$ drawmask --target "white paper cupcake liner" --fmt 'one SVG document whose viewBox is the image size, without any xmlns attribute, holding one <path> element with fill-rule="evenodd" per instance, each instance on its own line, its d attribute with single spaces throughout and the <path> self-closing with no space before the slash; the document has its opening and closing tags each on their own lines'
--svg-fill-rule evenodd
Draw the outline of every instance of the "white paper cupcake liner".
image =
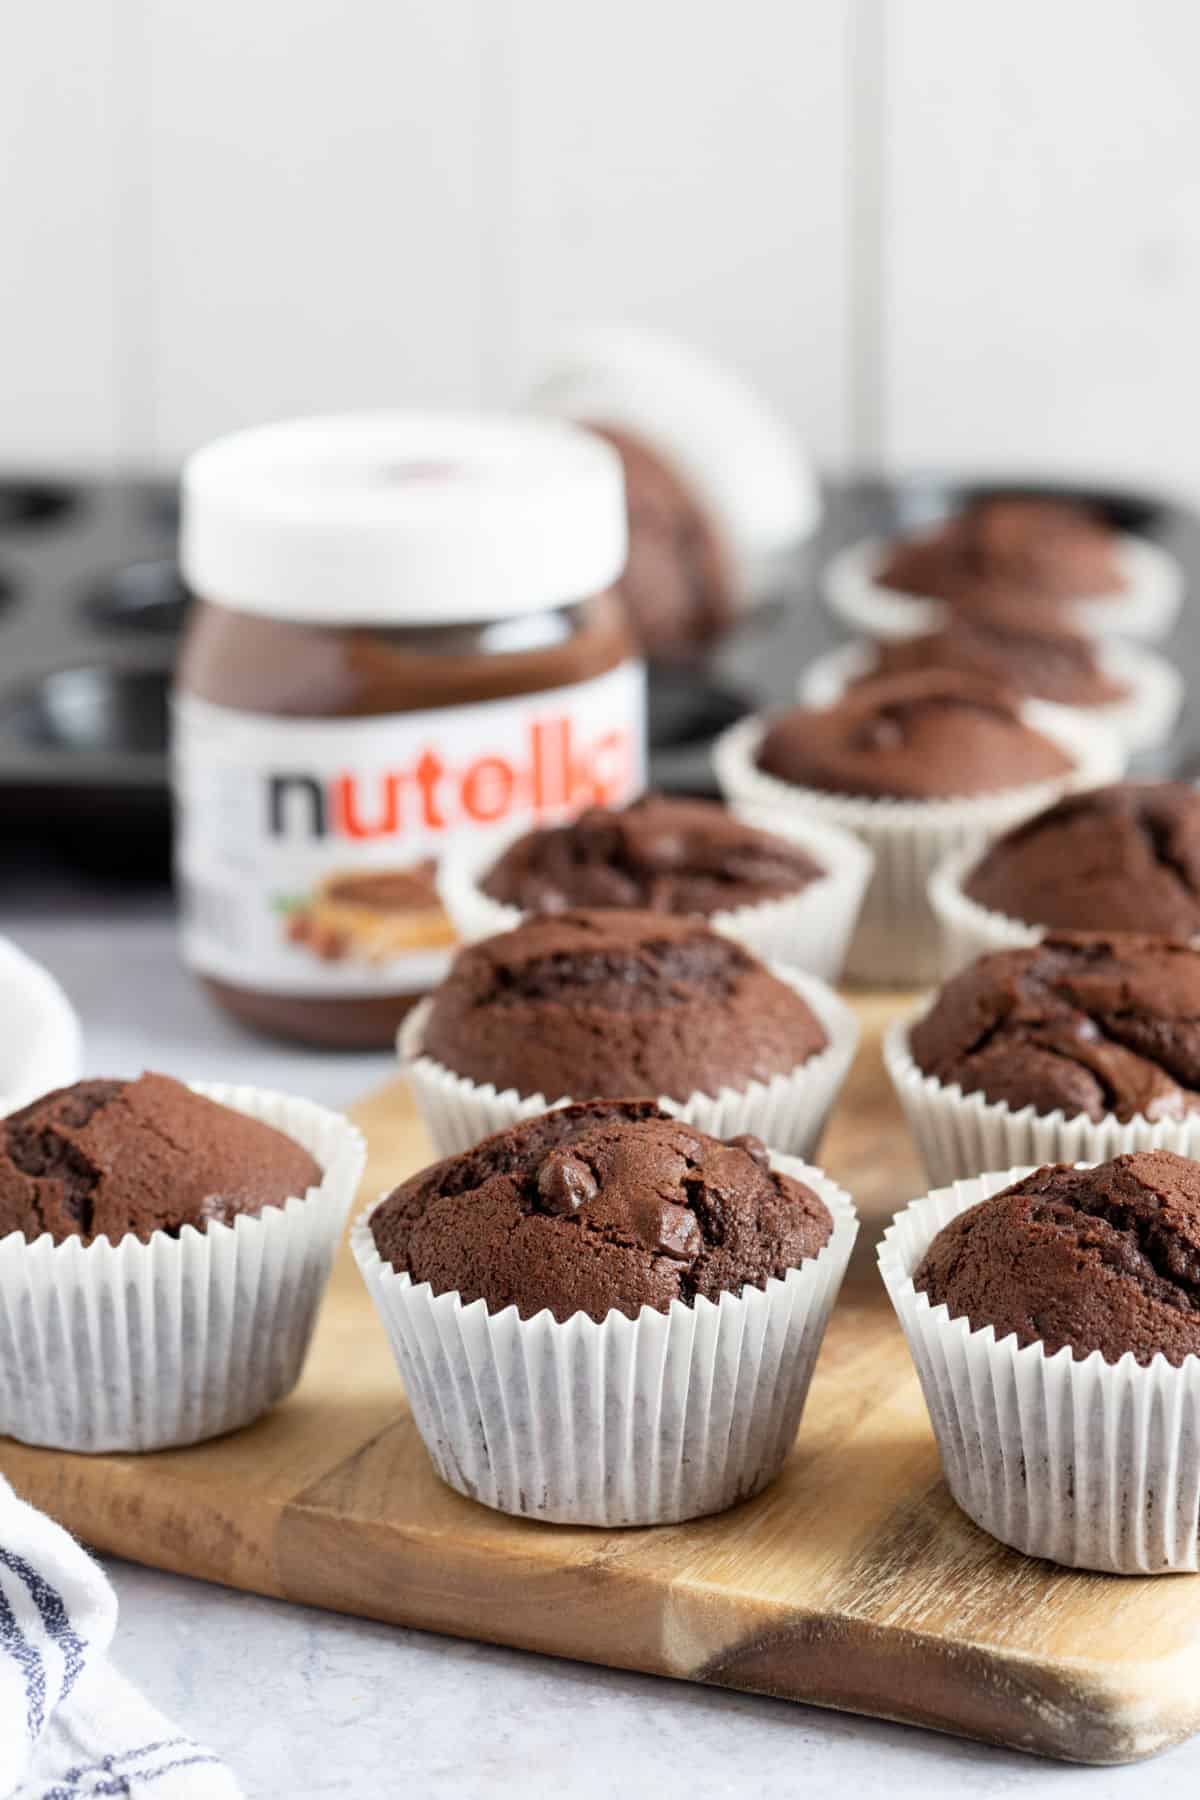
<svg viewBox="0 0 1200 1800">
<path fill-rule="evenodd" d="M 684 1102 L 658 1095 L 659 1106 L 710 1135 L 723 1139 L 751 1132 L 773 1149 L 808 1158 L 814 1153 L 856 1051 L 859 1032 L 856 1017 L 825 983 L 807 973 L 775 964 L 771 972 L 806 1001 L 825 1029 L 828 1045 L 793 1070 L 740 1089 L 728 1086 L 715 1095 L 695 1092 Z M 399 1054 L 419 1112 L 438 1158 L 460 1153 L 490 1135 L 561 1104 L 595 1097 L 584 1092 L 550 1099 L 540 1093 L 524 1097 L 513 1088 L 498 1091 L 492 1084 L 480 1085 L 420 1051 L 432 1001 L 425 1000 L 406 1017 L 398 1036 Z"/>
<path fill-rule="evenodd" d="M 0 1050 L 0 1117 L 9 1114 L 51 1090 L 70 1084 L 78 1078 L 82 1062 L 82 1030 L 77 1014 L 55 977 L 8 939 L 0 937 L 0 1013 L 6 1024 L 5 1041 Z"/>
<path fill-rule="evenodd" d="M 1184 583 L 1181 567 L 1172 555 L 1150 540 L 1130 533 L 1121 538 L 1120 555 L 1129 586 L 1115 595 L 1063 604 L 1060 611 L 1090 633 L 1153 640 L 1167 636 L 1175 625 L 1182 602 Z M 938 627 L 946 615 L 943 603 L 891 589 L 879 584 L 874 576 L 889 547 L 885 540 L 869 539 L 844 548 L 827 563 L 820 579 L 826 605 L 837 618 L 875 639 L 903 639 Z"/>
<path fill-rule="evenodd" d="M 935 1190 L 898 1213 L 879 1246 L 879 1267 L 916 1365 L 951 1493 L 964 1512 L 992 1536 L 1024 1553 L 1074 1567 L 1125 1575 L 1196 1571 L 1200 1483 L 1200 1358 L 1190 1355 L 1178 1369 L 1159 1356 L 1143 1367 L 1129 1353 L 1111 1365 L 1097 1351 L 1077 1362 L 1068 1346 L 1049 1357 L 1040 1342 L 1021 1348 L 1012 1334 L 997 1343 L 992 1325 L 976 1329 L 913 1288 L 912 1276 L 935 1235 L 952 1217 L 1019 1180 L 1027 1168 L 1013 1168 Z"/>
<path fill-rule="evenodd" d="M 715 913 L 704 922 L 736 941 L 761 960 L 783 962 L 836 983 L 874 865 L 870 851 L 853 835 L 813 820 L 780 820 L 752 808 L 735 808 L 746 823 L 771 832 L 809 851 L 827 873 L 796 895 Z M 494 900 L 480 888 L 470 858 L 459 855 L 444 860 L 439 879 L 442 901 L 461 939 L 468 943 L 515 928 L 523 916 L 519 908 Z M 493 849 L 484 862 L 488 867 L 498 853 Z"/>
<path fill-rule="evenodd" d="M 232 1225 L 211 1221 L 203 1232 L 186 1225 L 177 1238 L 157 1230 L 146 1243 L 129 1234 L 114 1245 L 104 1237 L 86 1246 L 76 1238 L 56 1245 L 47 1233 L 31 1243 L 17 1232 L 0 1239 L 0 1432 L 24 1442 L 73 1452 L 140 1451 L 191 1444 L 248 1424 L 288 1394 L 299 1377 L 340 1235 L 363 1168 L 366 1150 L 360 1133 L 341 1116 L 308 1101 L 247 1087 L 197 1082 L 194 1091 L 277 1128 L 307 1148 L 324 1172 L 320 1184 L 256 1216 L 240 1215 Z"/>
<path fill-rule="evenodd" d="M 1105 642 L 1096 645 L 1096 656 L 1103 673 L 1129 690 L 1125 699 L 1100 707 L 1065 707 L 1068 716 L 1078 716 L 1095 728 L 1115 735 L 1130 757 L 1148 754 L 1165 744 L 1177 723 L 1185 687 L 1180 672 L 1158 654 L 1137 644 Z M 813 661 L 803 672 L 797 684 L 797 697 L 804 706 L 819 708 L 835 704 L 854 682 L 870 674 L 877 660 L 873 645 L 862 641 L 839 646 Z"/>
<path fill-rule="evenodd" d="M 971 900 L 963 891 L 963 884 L 979 860 L 986 846 L 977 844 L 954 850 L 940 861 L 930 874 L 928 888 L 930 906 L 939 921 L 945 947 L 945 973 L 952 976 L 980 956 L 996 951 L 1027 947 L 1038 942 L 1044 934 L 1044 929 L 987 908 Z"/>
<path fill-rule="evenodd" d="M 1111 1113 L 1096 1122 L 1084 1115 L 1067 1116 L 1061 1108 L 1043 1115 L 1031 1104 L 1017 1110 L 924 1073 L 912 1058 L 909 1035 L 919 1013 L 894 1023 L 883 1036 L 883 1060 L 919 1147 L 931 1185 L 939 1187 L 993 1169 L 1018 1165 L 1041 1166 L 1051 1163 L 1102 1162 L 1121 1154 L 1150 1149 L 1166 1149 L 1188 1158 L 1200 1157 L 1200 1114 L 1180 1120 L 1151 1120 L 1142 1116 L 1124 1123 Z"/>
<path fill-rule="evenodd" d="M 794 1441 L 822 1339 L 858 1231 L 857 1217 L 849 1197 L 818 1171 L 790 1157 L 772 1156 L 772 1167 L 807 1183 L 823 1199 L 835 1222 L 832 1237 L 816 1256 L 765 1285 L 687 1306 L 675 1300 L 666 1314 L 645 1306 L 633 1320 L 614 1310 L 600 1323 L 581 1313 L 560 1324 L 547 1310 L 523 1321 L 514 1306 L 490 1315 L 482 1298 L 465 1307 L 457 1291 L 434 1295 L 428 1283 L 418 1285 L 380 1260 L 365 1215 L 352 1228 L 351 1246 L 389 1337 L 418 1430 L 439 1476 L 460 1493 L 502 1511 L 541 1520 L 612 1527 L 669 1523 L 717 1512 L 756 1494 L 776 1476 Z"/>
<path fill-rule="evenodd" d="M 1063 793 L 1117 779 L 1124 767 L 1123 753 L 1116 742 L 1075 715 L 1029 702 L 1021 710 L 1028 723 L 1059 743 L 1075 762 L 1074 772 L 1063 778 L 960 800 L 903 801 L 832 794 L 783 781 L 759 769 L 755 759 L 767 725 L 761 714 L 739 721 L 716 740 L 712 757 L 719 785 L 729 801 L 775 818 L 812 817 L 858 836 L 874 854 L 874 870 L 845 963 L 846 978 L 872 985 L 924 986 L 940 980 L 950 969 L 942 924 L 931 905 L 928 889 L 931 873 L 952 850 L 979 854 L 995 836 L 1054 802 Z"/>
</svg>

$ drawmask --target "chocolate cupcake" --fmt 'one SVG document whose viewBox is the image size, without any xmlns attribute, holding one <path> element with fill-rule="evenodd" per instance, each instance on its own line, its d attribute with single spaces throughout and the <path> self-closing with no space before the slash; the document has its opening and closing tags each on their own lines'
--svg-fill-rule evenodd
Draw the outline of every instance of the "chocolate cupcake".
<svg viewBox="0 0 1200 1800">
<path fill-rule="evenodd" d="M 915 985 L 937 978 L 943 971 L 942 936 L 925 891 L 932 868 L 954 847 L 981 848 L 991 837 L 1064 791 L 1120 766 L 1120 751 L 1104 736 L 1057 709 L 1038 711 L 986 680 L 945 670 L 879 679 L 823 709 L 795 708 L 765 719 L 742 721 L 719 739 L 713 755 L 719 781 L 730 800 L 776 810 L 781 817 L 811 815 L 857 833 L 875 855 L 875 873 L 846 965 L 857 979 Z"/>
<path fill-rule="evenodd" d="M 1200 793 L 1184 782 L 1125 782 L 1068 796 L 1002 835 L 983 856 L 960 855 L 947 860 L 931 880 L 930 895 L 952 941 L 955 967 L 981 953 L 1034 941 L 1046 929 L 1152 932 L 1185 939 L 1200 932 Z"/>
<path fill-rule="evenodd" d="M 1189 1356 L 1200 1356 L 1200 1164 L 1163 1150 L 1127 1154 L 1095 1167 L 1046 1166 L 949 1221 L 937 1234 L 912 1277 L 916 1291 L 926 1293 L 931 1306 L 946 1305 L 951 1318 L 966 1317 L 974 1330 L 990 1324 L 999 1340 L 1013 1333 L 1021 1346 L 1040 1343 L 1048 1357 L 1065 1347 L 1077 1361 L 1096 1351 L 1111 1364 L 1128 1354 L 1144 1366 L 1160 1355 L 1177 1367 Z"/>
<path fill-rule="evenodd" d="M 571 822 L 524 833 L 477 875 L 466 859 L 451 857 L 442 870 L 442 895 L 461 937 L 468 942 L 514 928 L 525 914 L 557 913 L 573 908 L 634 908 L 703 919 L 760 958 L 788 962 L 831 980 L 837 977 L 870 870 L 870 858 L 855 839 L 832 828 L 788 824 L 784 835 L 708 800 L 650 794 L 621 809 L 593 808 Z"/>
<path fill-rule="evenodd" d="M 528 832 L 509 847 L 481 878 L 483 893 L 523 913 L 558 913 L 577 907 L 642 909 L 678 915 L 704 917 L 794 895 L 825 876 L 824 867 L 805 849 L 753 827 L 711 801 L 650 794 L 621 809 L 592 808 L 569 824 Z"/>
<path fill-rule="evenodd" d="M 814 530 L 821 512 L 819 488 L 791 429 L 732 371 L 669 336 L 635 327 L 598 325 L 572 331 L 557 343 L 529 394 L 533 410 L 571 419 L 610 441 L 622 459 L 628 503 L 629 545 L 627 565 L 616 586 L 634 631 L 650 659 L 693 662 L 730 628 L 740 613 L 777 589 L 781 570 L 794 565 L 797 548 Z"/>
<path fill-rule="evenodd" d="M 885 1038 L 884 1058 L 935 1184 L 978 1173 L 978 1169 L 1048 1161 L 1096 1161 L 1113 1154 L 1158 1146 L 1189 1154 L 1200 1148 L 1200 953 L 1184 943 L 1141 935 L 1055 933 L 1033 947 L 985 955 L 951 980 L 924 1014 L 893 1026 Z"/>
<path fill-rule="evenodd" d="M 1059 781 L 1071 775 L 1075 764 L 1066 749 L 1022 718 L 1018 696 L 988 681 L 947 671 L 933 670 L 874 681 L 827 709 L 786 711 L 768 723 L 757 752 L 757 768 L 790 786 L 867 799 L 951 800 Z"/>
<path fill-rule="evenodd" d="M 192 1443 L 250 1422 L 288 1393 L 298 1378 L 321 1296 L 364 1157 L 361 1137 L 341 1117 L 307 1102 L 244 1088 L 188 1087 L 160 1074 L 132 1080 L 86 1080 L 38 1099 L 0 1123 L 0 1430 L 23 1441 L 74 1450 L 139 1450 Z"/>
<path fill-rule="evenodd" d="M 984 495 L 939 525 L 887 542 L 870 539 L 838 552 L 822 576 L 825 598 L 837 616 L 872 637 L 903 638 L 938 629 L 950 615 L 994 614 L 1018 604 L 1049 621 L 1063 621 L 1092 633 L 1151 638 L 1166 635 L 1174 623 L 1182 598 L 1182 574 L 1175 560 L 1150 539 L 1117 531 L 1096 509 L 1051 496 Z"/>
<path fill-rule="evenodd" d="M 1051 608 L 1062 602 L 1123 594 L 1129 581 L 1120 556 L 1121 537 L 1100 515 L 1081 505 L 1036 495 L 980 498 L 943 523 L 895 543 L 883 557 L 875 574 L 881 585 L 910 595 L 944 601 L 965 611 L 994 602 L 996 596 L 1017 595 Z"/>
<path fill-rule="evenodd" d="M 801 704 L 813 710 L 833 705 L 849 692 L 879 679 L 937 668 L 994 682 L 1029 699 L 1078 710 L 1098 728 L 1117 737 L 1131 757 L 1159 748 L 1172 734 L 1182 703 L 1184 684 L 1177 668 L 1156 653 L 1130 643 L 1098 640 L 1068 626 L 1031 618 L 1024 605 L 951 617 L 939 628 L 907 639 L 841 645 L 807 665 L 796 688 Z"/>
<path fill-rule="evenodd" d="M 882 1272 L 917 1363 L 951 1491 L 960 1505 L 984 1530 L 1021 1550 L 1066 1564 L 1125 1573 L 1152 1573 L 1197 1568 L 1196 1492 L 1200 1482 L 1200 1442 L 1194 1429 L 1200 1386 L 1200 1165 L 1165 1150 L 1127 1154 L 1097 1166 L 1051 1165 L 1026 1174 L 1014 1169 L 936 1191 L 898 1215 L 880 1250 Z"/>
<path fill-rule="evenodd" d="M 771 1153 L 753 1136 L 722 1143 L 644 1100 L 602 1100 L 537 1115 L 409 1179 L 370 1210 L 351 1235 L 355 1254 L 390 1335 L 420 1431 L 441 1477 L 469 1496 L 508 1511 L 581 1523 L 650 1523 L 713 1512 L 751 1495 L 772 1479 L 794 1438 L 815 1355 L 857 1230 L 851 1205 L 818 1171 Z"/>
<path fill-rule="evenodd" d="M 202 1231 L 214 1220 L 229 1225 L 241 1214 L 253 1216 L 321 1183 L 321 1167 L 301 1144 L 259 1120 L 224 1107 L 168 1077 L 150 1073 L 131 1081 L 88 1079 L 49 1094 L 0 1121 L 0 1238 L 16 1231 L 31 1242 L 47 1232 L 56 1244 L 75 1236 L 86 1245 L 103 1236 L 115 1245 L 129 1234 L 146 1243 L 157 1230 L 177 1237 L 186 1225 Z"/>
<path fill-rule="evenodd" d="M 610 1097 L 644 1091 L 666 1099 L 694 1124 L 720 1135 L 749 1130 L 786 1149 L 809 1150 L 824 1123 L 856 1036 L 849 1013 L 823 983 L 792 970 L 771 971 L 735 943 L 695 921 L 647 912 L 583 910 L 529 919 L 518 928 L 460 950 L 446 980 L 401 1028 L 401 1053 L 435 1147 L 446 1155 L 559 1099 Z"/>
<path fill-rule="evenodd" d="M 938 631 L 876 645 L 874 666 L 860 680 L 941 669 L 989 680 L 1024 696 L 1056 704 L 1090 709 L 1114 707 L 1130 698 L 1129 686 L 1104 668 L 1095 640 L 1066 623 L 1048 620 L 1026 602 L 1016 601 L 1009 605 L 994 605 L 951 617 Z"/>
</svg>

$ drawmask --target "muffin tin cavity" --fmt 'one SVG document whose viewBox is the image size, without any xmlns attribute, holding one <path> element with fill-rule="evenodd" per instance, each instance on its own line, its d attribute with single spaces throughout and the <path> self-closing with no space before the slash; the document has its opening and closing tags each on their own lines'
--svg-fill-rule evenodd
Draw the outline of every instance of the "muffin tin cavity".
<svg viewBox="0 0 1200 1800">
<path fill-rule="evenodd" d="M 168 676 L 158 670 L 114 670 L 98 666 L 55 671 L 19 696 L 10 716 L 27 742 L 53 751 L 87 755 L 162 755 L 166 749 Z"/>
<path fill-rule="evenodd" d="M 84 609 L 87 619 L 99 629 L 122 633 L 141 632 L 174 637 L 182 630 L 188 600 L 173 557 L 134 561 L 106 578 L 86 599 Z"/>
<path fill-rule="evenodd" d="M 75 508 L 80 497 L 71 487 L 46 482 L 0 479 L 0 530 L 18 527 L 47 524 L 60 519 Z"/>
</svg>

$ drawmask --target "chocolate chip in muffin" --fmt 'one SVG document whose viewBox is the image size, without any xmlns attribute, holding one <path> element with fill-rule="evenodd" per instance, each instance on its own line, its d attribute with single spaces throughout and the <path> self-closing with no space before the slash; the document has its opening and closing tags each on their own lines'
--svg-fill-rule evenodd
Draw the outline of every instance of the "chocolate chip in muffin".
<svg viewBox="0 0 1200 1800">
<path fill-rule="evenodd" d="M 881 678 L 848 693 L 830 708 L 796 708 L 776 716 L 767 729 L 757 756 L 758 767 L 777 779 L 821 791 L 874 798 L 935 799 L 966 797 L 1062 778 L 1070 774 L 1073 761 L 1057 744 L 1021 720 L 1019 698 L 989 680 L 937 669 Z"/>
<path fill-rule="evenodd" d="M 1181 782 L 1124 782 L 1069 796 L 999 838 L 965 879 L 964 892 L 979 905 L 1033 925 L 1061 929 L 1150 932 L 1184 938 L 1200 932 L 1200 792 Z"/>
<path fill-rule="evenodd" d="M 146 1242 L 156 1230 L 177 1235 L 186 1224 L 201 1230 L 213 1219 L 228 1224 L 240 1213 L 255 1214 L 320 1182 L 322 1169 L 302 1146 L 276 1129 L 196 1093 L 169 1077 L 148 1072 L 135 1080 L 86 1080 L 50 1093 L 0 1121 L 0 1236 L 15 1231 L 32 1240 L 48 1231 L 59 1243 L 73 1236 L 88 1242 L 105 1235 L 113 1244 L 131 1233 Z"/>
<path fill-rule="evenodd" d="M 937 1234 L 913 1276 L 914 1285 L 933 1305 L 946 1304 L 952 1317 L 965 1316 L 973 1330 L 992 1325 L 998 1340 L 1014 1333 L 1022 1346 L 1040 1341 L 1050 1356 L 1066 1345 L 1078 1361 L 1097 1350 L 1111 1363 L 1128 1352 L 1145 1365 L 1158 1353 L 1175 1365 L 1200 1352 L 1200 1164 L 1164 1150 L 1126 1154 L 1090 1170 L 1056 1164 L 1039 1170 L 953 1219 Z"/>
<path fill-rule="evenodd" d="M 1055 933 L 1036 946 L 984 956 L 952 979 L 910 1034 L 911 1055 L 924 1073 L 1017 1110 L 1031 1104 L 1041 1114 L 1060 1109 L 1069 1116 L 1178 1119 L 1200 1108 L 1200 953 L 1184 943 L 1146 936 Z"/>
<path fill-rule="evenodd" d="M 640 908 L 671 914 L 704 916 L 798 893 L 825 874 L 819 863 L 800 847 L 744 822 L 714 802 L 649 794 L 622 809 L 593 808 L 569 824 L 535 830 L 515 840 L 485 875 L 480 886 L 489 897 L 527 912 L 554 912 L 576 907 Z"/>
<path fill-rule="evenodd" d="M 789 1072 L 826 1046 L 826 1032 L 806 1001 L 739 946 L 694 920 L 643 911 L 580 911 L 530 918 L 517 928 L 462 949 L 433 998 L 421 1048 L 451 1070 L 481 1084 L 547 1098 L 613 1096 L 643 1091 L 683 1101 L 696 1092 L 714 1093 Z"/>
<path fill-rule="evenodd" d="M 370 1228 L 381 1259 L 437 1292 L 457 1291 L 466 1305 L 481 1297 L 493 1313 L 513 1304 L 524 1319 L 546 1308 L 561 1322 L 580 1312 L 602 1321 L 614 1309 L 633 1318 L 644 1305 L 665 1312 L 675 1299 L 686 1304 L 763 1285 L 817 1254 L 832 1234 L 832 1219 L 822 1200 L 803 1183 L 772 1171 L 745 1145 L 719 1141 L 663 1113 L 649 1100 L 612 1100 L 573 1105 L 522 1123 L 403 1182 L 373 1213 Z"/>
</svg>

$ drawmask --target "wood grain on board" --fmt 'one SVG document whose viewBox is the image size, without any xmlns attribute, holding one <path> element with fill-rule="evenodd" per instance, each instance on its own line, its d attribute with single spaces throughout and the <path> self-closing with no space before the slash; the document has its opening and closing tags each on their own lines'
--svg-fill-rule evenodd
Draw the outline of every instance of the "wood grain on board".
<svg viewBox="0 0 1200 1800">
<path fill-rule="evenodd" d="M 874 1268 L 873 1246 L 888 1215 L 923 1186 L 919 1163 L 879 1063 L 878 1033 L 903 1002 L 861 999 L 864 1045 L 827 1137 L 822 1161 L 858 1200 L 865 1227 L 826 1340 L 797 1444 L 781 1478 L 758 1499 L 710 1520 L 650 1530 L 604 1531 L 513 1521 L 462 1498 L 436 1480 L 411 1422 L 384 1337 L 347 1252 L 339 1259 L 306 1374 L 294 1397 L 255 1427 L 207 1445 L 149 1456 L 76 1457 L 0 1443 L 0 1465 L 21 1491 L 95 1546 L 142 1562 L 269 1595 L 430 1630 L 898 1719 L 1081 1762 L 1126 1762 L 1155 1752 L 1200 1726 L 1200 1577 L 1125 1579 L 1068 1572 L 1003 1549 L 959 1513 L 946 1491 L 916 1378 Z M 355 1109 L 372 1143 L 366 1194 L 392 1183 L 427 1155 L 423 1136 L 398 1083 Z"/>
</svg>

